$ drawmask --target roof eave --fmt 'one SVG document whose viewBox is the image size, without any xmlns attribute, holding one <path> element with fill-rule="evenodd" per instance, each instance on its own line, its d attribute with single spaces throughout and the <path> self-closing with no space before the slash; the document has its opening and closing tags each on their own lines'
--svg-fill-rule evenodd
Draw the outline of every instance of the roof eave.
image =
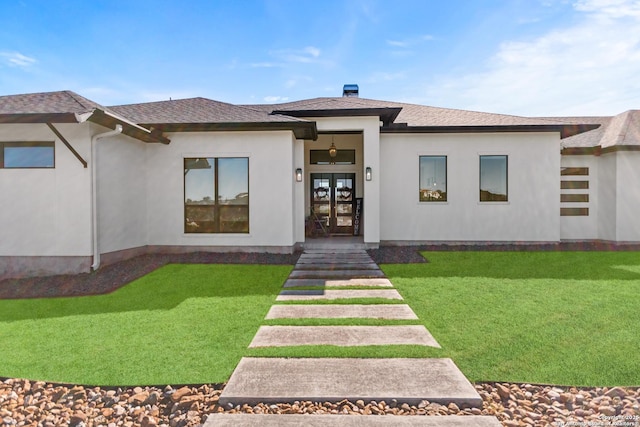
<svg viewBox="0 0 640 427">
<path fill-rule="evenodd" d="M 381 133 L 494 133 L 517 132 L 559 132 L 562 139 L 595 129 L 601 125 L 529 125 L 481 125 L 467 126 L 463 125 L 433 126 L 408 126 L 405 124 L 398 124 L 381 128 Z"/>
<path fill-rule="evenodd" d="M 401 107 L 386 107 L 384 108 L 366 108 L 344 109 L 315 109 L 307 110 L 303 109 L 299 110 L 276 110 L 272 111 L 272 115 L 276 114 L 294 117 L 353 117 L 378 116 L 385 126 L 392 124 L 400 113 L 402 109 Z"/>
<path fill-rule="evenodd" d="M 13 113 L 11 114 L 0 114 L 0 123 L 7 124 L 19 124 L 42 123 L 78 123 L 76 114 L 72 113 Z"/>
<path fill-rule="evenodd" d="M 95 109 L 82 114 L 72 113 L 50 113 L 0 114 L 0 123 L 5 124 L 65 123 L 81 123 L 88 121 L 113 129 L 117 123 L 122 125 L 124 134 L 144 142 L 169 144 L 170 140 L 157 131 L 151 130 L 135 124 L 125 119 L 99 109 Z"/>
<path fill-rule="evenodd" d="M 318 136 L 317 126 L 315 122 L 304 122 L 232 122 L 210 123 L 164 123 L 144 124 L 144 126 L 148 126 L 163 132 L 194 132 L 217 131 L 264 131 L 285 130 L 292 131 L 297 139 L 305 139 L 316 140 Z"/>
<path fill-rule="evenodd" d="M 162 135 L 162 131 L 152 128 L 147 128 L 136 124 L 116 115 L 96 108 L 93 113 L 85 120 L 113 129 L 118 124 L 122 125 L 124 134 L 147 143 L 156 143 L 169 144 L 171 140 Z"/>
</svg>

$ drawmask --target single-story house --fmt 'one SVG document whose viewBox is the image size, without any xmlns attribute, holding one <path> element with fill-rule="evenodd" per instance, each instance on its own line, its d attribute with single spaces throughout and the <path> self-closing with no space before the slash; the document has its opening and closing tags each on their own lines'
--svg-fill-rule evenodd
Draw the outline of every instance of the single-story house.
<svg viewBox="0 0 640 427">
<path fill-rule="evenodd" d="M 89 271 L 107 263 L 148 252 L 216 251 L 292 252 L 318 235 L 359 235 L 364 246 L 372 248 L 387 244 L 595 241 L 640 243 L 640 111 L 628 111 L 614 117 L 531 118 L 459 110 L 359 98 L 357 85 L 346 85 L 343 96 L 266 105 L 234 105 L 203 98 L 196 98 L 105 107 L 70 91 L 0 96 L 0 278 Z"/>
</svg>

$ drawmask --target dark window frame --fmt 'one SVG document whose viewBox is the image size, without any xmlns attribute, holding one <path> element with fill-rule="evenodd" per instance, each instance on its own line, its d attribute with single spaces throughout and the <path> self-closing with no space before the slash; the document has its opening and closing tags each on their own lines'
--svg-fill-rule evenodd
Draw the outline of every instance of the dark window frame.
<svg viewBox="0 0 640 427">
<path fill-rule="evenodd" d="M 183 169 L 184 173 L 183 188 L 183 221 L 185 234 L 250 234 L 250 201 L 249 197 L 250 193 L 249 186 L 250 179 L 249 162 L 249 157 L 223 157 L 189 158 L 183 158 Z M 222 159 L 241 159 L 246 160 L 247 172 L 247 182 L 246 203 L 238 204 L 228 204 L 220 203 L 219 184 L 220 186 L 218 161 Z M 187 182 L 186 178 L 187 172 L 192 169 L 186 167 L 188 161 L 194 161 L 199 159 L 212 160 L 214 161 L 213 167 L 214 171 L 214 191 L 213 204 L 209 204 L 187 203 Z M 198 231 L 194 228 L 190 229 L 187 213 L 189 207 L 195 207 L 210 208 L 213 212 L 214 222 L 214 227 L 213 231 Z M 246 211 L 246 227 L 243 231 L 233 230 L 225 230 L 221 220 L 223 211 L 233 209 L 238 209 Z"/>
<path fill-rule="evenodd" d="M 448 155 L 441 155 L 435 154 L 433 155 L 419 155 L 419 203 L 444 203 L 448 201 Z M 440 195 L 444 194 L 444 197 L 440 198 L 432 198 L 427 194 L 422 193 L 429 190 L 422 189 L 422 163 L 422 158 L 444 158 L 444 174 L 445 178 L 444 185 L 444 192 L 437 193 Z"/>
<path fill-rule="evenodd" d="M 479 202 L 482 203 L 509 203 L 509 156 L 504 154 L 486 154 L 484 155 L 479 155 Z M 500 157 L 504 158 L 505 164 L 505 177 L 504 175 L 505 194 L 503 199 L 500 194 L 493 195 L 491 192 L 485 191 L 487 194 L 483 200 L 482 161 L 482 159 L 486 157 L 491 157 L 495 158 Z M 489 194 L 494 196 L 491 198 L 486 198 Z"/>
<path fill-rule="evenodd" d="M 313 149 L 309 151 L 309 163 L 313 165 L 351 165 L 356 164 L 356 160 L 355 149 L 338 149 L 336 158 L 332 159 L 329 154 L 328 150 L 317 150 Z"/>
<path fill-rule="evenodd" d="M 7 141 L 5 142 L 0 142 L 0 169 L 54 169 L 56 164 L 55 147 L 55 141 Z M 52 148 L 52 166 L 11 166 L 7 167 L 5 164 L 5 148 L 9 148 L 14 148 L 39 147 Z"/>
</svg>

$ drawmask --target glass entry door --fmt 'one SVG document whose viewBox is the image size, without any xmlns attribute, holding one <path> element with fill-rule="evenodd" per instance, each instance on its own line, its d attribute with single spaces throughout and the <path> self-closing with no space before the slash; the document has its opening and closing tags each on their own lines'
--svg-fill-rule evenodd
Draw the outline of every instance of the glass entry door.
<svg viewBox="0 0 640 427">
<path fill-rule="evenodd" d="M 313 173 L 311 176 L 311 207 L 315 215 L 325 226 L 329 233 L 336 234 L 353 234 L 353 206 L 355 198 L 355 174 L 349 173 Z"/>
</svg>

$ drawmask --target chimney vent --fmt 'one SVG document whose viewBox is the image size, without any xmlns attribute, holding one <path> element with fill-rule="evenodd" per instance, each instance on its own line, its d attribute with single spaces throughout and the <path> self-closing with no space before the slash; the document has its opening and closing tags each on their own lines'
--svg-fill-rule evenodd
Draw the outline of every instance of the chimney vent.
<svg viewBox="0 0 640 427">
<path fill-rule="evenodd" d="M 359 89 L 357 84 L 345 84 L 343 87 L 343 97 L 359 97 Z"/>
</svg>

